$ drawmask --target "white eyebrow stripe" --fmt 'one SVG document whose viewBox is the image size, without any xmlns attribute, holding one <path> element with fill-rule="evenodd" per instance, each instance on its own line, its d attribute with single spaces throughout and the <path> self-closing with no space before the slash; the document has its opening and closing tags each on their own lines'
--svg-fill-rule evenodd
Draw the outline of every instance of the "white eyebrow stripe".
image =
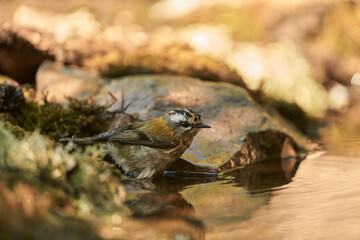
<svg viewBox="0 0 360 240">
<path fill-rule="evenodd" d="M 184 115 L 183 114 L 179 114 L 178 113 L 170 115 L 170 119 L 174 122 L 177 122 L 186 121 L 186 119 Z"/>
</svg>

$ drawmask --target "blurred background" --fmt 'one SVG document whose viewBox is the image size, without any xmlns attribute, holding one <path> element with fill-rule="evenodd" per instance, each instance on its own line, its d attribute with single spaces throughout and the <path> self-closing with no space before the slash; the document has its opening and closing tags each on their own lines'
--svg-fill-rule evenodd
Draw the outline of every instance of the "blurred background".
<svg viewBox="0 0 360 240">
<path fill-rule="evenodd" d="M 154 1 L 148 0 L 128 1 L 124 0 L 84 1 L 13 1 L 1 0 L 0 17 L 3 35 L 6 29 L 22 29 L 20 35 L 35 46 L 36 50 L 44 54 L 43 58 L 52 58 L 63 63 L 81 67 L 104 76 L 116 77 L 122 75 L 148 73 L 171 73 L 199 77 L 206 80 L 233 82 L 254 92 L 253 96 L 260 102 L 265 103 L 269 102 L 306 134 L 312 137 L 318 136 L 316 125 L 314 131 L 314 122 L 325 117 L 331 120 L 346 112 L 358 98 L 358 92 L 354 86 L 359 86 L 359 76 L 353 75 L 359 71 L 360 51 L 359 31 L 356 24 L 360 17 L 360 8 L 357 1 L 320 0 L 315 2 L 305 0 L 288 2 L 280 0 L 267 1 L 195 0 L 170 0 Z M 28 76 L 29 71 L 22 71 L 21 65 L 12 66 L 6 53 L 2 52 L 2 60 L 0 71 L 20 82 L 34 82 L 35 77 Z M 28 56 L 24 65 L 29 65 L 36 60 Z M 37 67 L 40 61 L 29 66 L 23 66 L 26 70 Z M 42 37 L 23 29 L 34 29 Z M 30 74 L 35 75 L 34 69 Z"/>
<path fill-rule="evenodd" d="M 62 0 L 0 0 L 0 81 L 15 81 L 20 84 L 32 86 L 34 90 L 25 93 L 25 97 L 40 100 L 39 96 L 45 90 L 49 75 L 40 75 L 46 67 L 39 68 L 46 59 L 68 66 L 64 74 L 74 74 L 73 70 L 80 70 L 92 77 L 105 79 L 149 73 L 183 75 L 213 82 L 228 82 L 241 87 L 272 116 L 281 115 L 304 136 L 317 142 L 316 146 L 326 150 L 331 154 L 321 158 L 309 159 L 298 165 L 291 164 L 284 176 L 284 164 L 274 163 L 269 166 L 255 166 L 228 174 L 223 182 L 181 186 L 134 184 L 126 194 L 122 183 L 104 195 L 106 200 L 116 195 L 113 209 L 96 208 L 92 198 L 87 199 L 77 192 L 75 201 L 54 194 L 58 208 L 83 219 L 72 222 L 71 239 L 83 239 L 84 233 L 93 239 L 128 239 L 129 233 L 136 239 L 157 239 L 161 236 L 176 236 L 172 239 L 205 239 L 205 231 L 208 239 L 236 239 L 240 236 L 261 240 L 265 233 L 270 239 L 340 239 L 357 239 L 360 233 L 357 227 L 360 216 L 358 177 L 360 147 L 360 1 L 342 0 L 295 1 L 275 0 L 135 0 Z M 9 210 L 0 209 L 0 213 L 10 214 L 12 209 L 22 209 L 19 215 L 33 218 L 33 211 L 50 208 L 49 195 L 42 195 L 26 185 L 18 184 L 5 194 L 1 200 L 9 204 Z M 75 88 L 94 93 L 99 85 L 84 86 L 58 87 L 49 94 L 62 102 L 65 94 L 71 97 Z M 63 217 L 58 226 L 56 221 L 46 218 L 34 223 L 37 227 L 47 222 L 51 232 L 61 239 L 69 227 Z M 128 202 L 135 218 L 126 218 L 129 214 L 123 207 L 124 197 L 135 196 Z M 87 232 L 89 222 L 99 226 L 94 232 Z M 102 168 L 101 175 L 104 180 L 111 174 Z M 24 228 L 31 233 L 31 223 L 25 221 Z M 52 159 L 66 158 L 56 152 Z M 136 221 L 139 216 L 145 217 L 148 221 Z M 15 230 L 18 223 L 16 218 L 11 226 Z M 85 188 L 93 188 L 90 179 Z M 156 218 L 147 218 L 150 211 Z M 43 228 L 40 236 L 46 236 Z M 82 222 L 86 215 L 88 223 Z M 291 182 L 297 170 L 295 181 Z M 111 211 L 120 208 L 119 213 Z M 93 171 L 94 176 L 100 175 Z"/>
</svg>

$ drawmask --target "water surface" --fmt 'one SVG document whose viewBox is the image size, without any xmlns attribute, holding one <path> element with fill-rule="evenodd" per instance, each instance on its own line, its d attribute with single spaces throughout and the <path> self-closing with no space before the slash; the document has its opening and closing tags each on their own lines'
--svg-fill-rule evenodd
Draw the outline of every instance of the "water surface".
<svg viewBox="0 0 360 240">
<path fill-rule="evenodd" d="M 323 136 L 322 143 L 325 150 L 322 154 L 311 154 L 304 161 L 298 161 L 294 159 L 276 160 L 256 164 L 231 170 L 216 177 L 192 178 L 188 176 L 181 180 L 172 177 L 166 178 L 156 183 L 146 182 L 131 182 L 126 185 L 133 190 L 128 192 L 127 203 L 129 210 L 129 219 L 123 222 L 122 228 L 126 234 L 131 233 L 131 239 L 290 239 L 360 239 L 360 157 L 360 135 L 358 130 L 343 130 L 344 125 L 337 125 L 327 130 Z"/>
</svg>

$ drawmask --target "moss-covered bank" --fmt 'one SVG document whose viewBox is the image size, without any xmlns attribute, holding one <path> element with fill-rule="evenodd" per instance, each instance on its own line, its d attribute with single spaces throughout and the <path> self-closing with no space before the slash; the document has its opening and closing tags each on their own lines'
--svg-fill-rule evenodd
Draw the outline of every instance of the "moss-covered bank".
<svg viewBox="0 0 360 240">
<path fill-rule="evenodd" d="M 111 214 L 122 214 L 122 202 L 125 193 L 120 182 L 121 178 L 120 172 L 102 160 L 107 151 L 101 146 L 90 146 L 83 148 L 75 148 L 71 143 L 65 146 L 58 145 L 48 138 L 36 131 L 32 133 L 24 133 L 22 137 L 15 136 L 1 120 L 0 128 L 0 239 L 19 239 L 25 236 L 29 239 L 43 239 L 51 235 L 61 240 L 66 235 L 72 239 L 98 239 L 97 231 L 105 224 L 104 219 Z"/>
</svg>

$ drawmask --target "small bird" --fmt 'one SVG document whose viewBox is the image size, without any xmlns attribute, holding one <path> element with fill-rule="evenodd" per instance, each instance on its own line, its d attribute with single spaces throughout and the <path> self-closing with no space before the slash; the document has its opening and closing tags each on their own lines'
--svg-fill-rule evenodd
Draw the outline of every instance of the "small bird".
<svg viewBox="0 0 360 240">
<path fill-rule="evenodd" d="M 165 168 L 178 159 L 190 146 L 194 137 L 198 133 L 201 128 L 210 128 L 212 127 L 203 123 L 200 114 L 189 108 L 179 108 L 169 112 L 158 118 L 142 122 L 135 123 L 122 128 L 118 128 L 90 137 L 76 137 L 59 139 L 59 141 L 64 142 L 70 141 L 81 144 L 106 143 L 108 146 L 112 157 L 116 166 L 120 168 L 129 176 L 139 179 L 150 178 L 156 174 L 161 173 Z"/>
</svg>

